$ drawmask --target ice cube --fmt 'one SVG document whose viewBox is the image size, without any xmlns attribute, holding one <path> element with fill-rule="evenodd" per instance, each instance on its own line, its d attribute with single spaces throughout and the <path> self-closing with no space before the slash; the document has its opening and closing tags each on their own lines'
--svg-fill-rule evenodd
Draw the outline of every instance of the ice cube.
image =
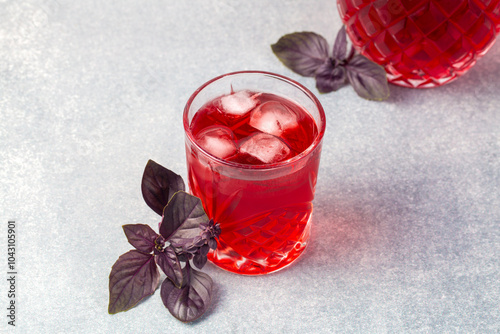
<svg viewBox="0 0 500 334">
<path fill-rule="evenodd" d="M 253 110 L 251 114 L 249 124 L 253 127 L 263 132 L 277 136 L 281 136 L 285 131 L 293 129 L 299 126 L 298 122 L 297 115 L 287 107 L 278 101 L 269 101 L 262 104 Z"/>
<path fill-rule="evenodd" d="M 275 136 L 265 133 L 257 133 L 247 138 L 239 148 L 240 153 L 247 154 L 266 164 L 273 163 L 288 159 L 291 155 L 291 151 L 288 145 L 281 139 Z"/>
<path fill-rule="evenodd" d="M 224 159 L 237 153 L 237 147 L 235 142 L 235 138 L 233 133 L 230 128 L 223 126 L 216 125 L 205 128 L 196 135 L 195 139 L 198 144 L 205 150 L 209 153 L 219 158 Z"/>
<path fill-rule="evenodd" d="M 246 114 L 256 106 L 258 102 L 253 93 L 243 90 L 221 97 L 221 107 L 223 112 L 232 116 L 242 116 Z"/>
</svg>

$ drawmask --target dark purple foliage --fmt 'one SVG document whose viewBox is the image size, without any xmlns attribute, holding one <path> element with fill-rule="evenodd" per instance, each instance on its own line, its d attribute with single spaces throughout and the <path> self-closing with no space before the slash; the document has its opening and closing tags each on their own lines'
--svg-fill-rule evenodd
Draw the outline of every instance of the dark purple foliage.
<svg viewBox="0 0 500 334">
<path fill-rule="evenodd" d="M 109 278 L 109 288 L 110 296 L 108 312 L 112 314 L 130 309 L 143 299 L 154 293 L 159 283 L 160 275 L 157 267 L 160 267 L 167 277 L 162 284 L 161 295 L 164 304 L 177 319 L 186 322 L 195 320 L 204 313 L 211 299 L 212 279 L 207 275 L 191 268 L 190 261 L 200 270 L 206 263 L 209 250 L 217 247 L 217 240 L 221 232 L 220 225 L 209 219 L 204 210 L 200 199 L 184 192 L 184 183 L 181 177 L 150 160 L 145 169 L 142 182 L 142 189 L 145 201 L 154 211 L 163 215 L 159 235 L 146 224 L 124 225 L 123 229 L 130 244 L 136 248 L 120 256 L 113 266 Z"/>
<path fill-rule="evenodd" d="M 347 36 L 345 30 L 345 26 L 342 26 L 338 33 L 333 47 L 332 56 L 333 59 L 342 60 L 346 59 L 347 47 Z"/>
<path fill-rule="evenodd" d="M 204 210 L 200 199 L 185 192 L 182 191 L 175 194 L 170 203 L 165 208 L 161 225 L 160 226 L 160 234 L 166 239 L 175 247 L 186 249 L 193 243 L 194 238 L 200 235 L 200 225 L 209 221 L 209 219 Z"/>
<path fill-rule="evenodd" d="M 171 247 L 166 247 L 161 251 L 157 251 L 155 255 L 156 263 L 173 283 L 176 287 L 180 287 L 182 283 L 183 278 L 182 273 L 182 269 L 181 264 L 176 254 L 174 249 Z"/>
<path fill-rule="evenodd" d="M 365 57 L 361 55 L 355 55 L 352 59 L 346 66 L 347 72 L 347 78 L 358 94 L 360 96 L 366 99 L 386 99 L 389 95 L 389 86 L 380 84 L 386 80 L 386 73 L 383 67 L 375 64 Z"/>
<path fill-rule="evenodd" d="M 210 276 L 202 272 L 192 269 L 188 263 L 184 269 L 184 275 L 185 279 L 181 288 L 176 288 L 170 280 L 166 280 L 162 283 L 160 295 L 164 304 L 173 316 L 184 322 L 190 322 L 199 318 L 206 310 L 211 300 L 211 294 L 213 282 Z"/>
<path fill-rule="evenodd" d="M 341 87 L 345 85 L 347 77 L 346 76 L 346 69 L 342 66 L 338 66 L 331 61 L 325 63 L 319 67 L 316 73 L 316 87 L 320 93 L 326 93 L 340 89 Z"/>
<path fill-rule="evenodd" d="M 353 47 L 347 55 L 347 36 L 344 25 L 338 33 L 332 51 L 332 56 L 328 55 L 328 42 L 321 36 L 312 32 L 299 32 L 285 35 L 279 39 L 276 44 L 270 45 L 273 51 L 283 64 L 293 71 L 303 76 L 309 77 L 314 76 L 316 80 L 316 87 L 320 93 L 326 93 L 338 90 L 349 82 L 360 97 L 371 100 L 386 100 L 389 95 L 389 90 L 385 69 L 360 55 L 356 55 Z"/>
<path fill-rule="evenodd" d="M 303 32 L 299 33 L 289 34 L 281 37 L 277 43 L 271 46 L 273 51 L 284 64 L 295 72 L 303 76 L 314 76 L 317 68 L 328 58 L 328 44 L 325 38 L 313 32 Z"/>
<path fill-rule="evenodd" d="M 185 185 L 182 177 L 158 164 L 152 160 L 149 160 L 145 168 L 141 186 L 143 197 L 147 205 L 154 211 L 161 216 L 164 208 L 172 197 L 177 191 L 185 191 Z"/>
<path fill-rule="evenodd" d="M 152 252 L 155 246 L 155 239 L 157 238 L 158 234 L 152 230 L 152 228 L 147 225 L 143 224 L 136 224 L 134 225 L 130 224 L 128 225 L 124 225 L 123 229 L 130 244 L 138 250 L 142 252 L 148 253 Z"/>
<path fill-rule="evenodd" d="M 137 250 L 132 250 L 120 256 L 113 266 L 109 278 L 109 284 L 110 298 L 108 312 L 112 314 L 128 310 L 134 306 L 145 297 L 154 293 L 158 285 L 160 276 L 155 263 L 153 255 L 144 253 Z"/>
</svg>

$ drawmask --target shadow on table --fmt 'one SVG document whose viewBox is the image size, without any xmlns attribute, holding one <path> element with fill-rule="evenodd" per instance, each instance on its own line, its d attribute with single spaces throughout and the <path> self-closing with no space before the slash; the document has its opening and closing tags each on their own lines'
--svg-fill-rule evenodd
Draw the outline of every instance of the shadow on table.
<svg viewBox="0 0 500 334">
<path fill-rule="evenodd" d="M 434 256 L 433 252 L 448 247 L 443 241 L 441 233 L 449 235 L 458 235 L 460 227 L 448 223 L 453 217 L 455 199 L 453 195 L 446 199 L 446 189 L 435 189 L 433 180 L 424 175 L 410 179 L 402 179 L 398 177 L 391 177 L 371 183 L 345 184 L 340 183 L 328 186 L 331 195 L 320 194 L 316 196 L 311 241 L 301 265 L 317 267 L 334 271 L 348 268 L 377 269 L 411 265 L 421 265 Z M 445 202 L 439 202 L 442 197 Z"/>
<path fill-rule="evenodd" d="M 329 269 L 350 267 L 359 264 L 370 250 L 382 241 L 378 239 L 379 230 L 373 216 L 369 209 L 372 205 L 368 204 L 364 208 L 362 202 L 354 203 L 343 202 L 337 198 L 337 199 L 323 203 L 319 201 L 315 203 L 315 211 L 313 215 L 311 238 L 306 252 L 303 257 L 302 261 L 314 267 L 326 267 Z"/>
</svg>

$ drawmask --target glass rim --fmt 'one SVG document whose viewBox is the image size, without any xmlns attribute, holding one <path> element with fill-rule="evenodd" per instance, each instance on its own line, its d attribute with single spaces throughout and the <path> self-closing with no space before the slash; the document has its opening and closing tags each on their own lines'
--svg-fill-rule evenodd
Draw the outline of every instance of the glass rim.
<svg viewBox="0 0 500 334">
<path fill-rule="evenodd" d="M 185 106 L 183 114 L 183 123 L 185 135 L 193 145 L 209 159 L 230 167 L 241 169 L 260 170 L 273 170 L 291 165 L 301 160 L 310 154 L 321 144 L 326 128 L 326 118 L 324 110 L 320 102 L 314 94 L 306 87 L 294 80 L 279 74 L 265 71 L 255 70 L 245 70 L 232 72 L 220 75 L 206 82 L 196 89 L 189 98 Z M 246 75 L 244 74 L 257 75 L 261 75 L 275 78 L 296 87 L 304 93 L 311 99 L 318 109 L 321 127 L 315 122 L 318 127 L 318 133 L 311 144 L 305 150 L 293 157 L 276 163 L 258 165 L 244 164 L 225 160 L 217 157 L 209 153 L 198 144 L 190 130 L 189 111 L 191 105 L 200 92 L 213 83 L 219 80 L 229 76 Z"/>
</svg>

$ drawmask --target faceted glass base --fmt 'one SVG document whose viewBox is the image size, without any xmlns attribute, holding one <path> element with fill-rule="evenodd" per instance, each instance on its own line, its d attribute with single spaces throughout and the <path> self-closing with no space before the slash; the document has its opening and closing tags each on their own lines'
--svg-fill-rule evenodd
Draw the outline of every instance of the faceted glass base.
<svg viewBox="0 0 500 334">
<path fill-rule="evenodd" d="M 452 81 L 466 72 L 482 56 L 491 48 L 500 29 L 500 0 L 337 0 L 339 13 L 354 46 L 362 54 L 385 67 L 390 82 L 407 87 L 425 88 L 439 86 Z"/>
</svg>

